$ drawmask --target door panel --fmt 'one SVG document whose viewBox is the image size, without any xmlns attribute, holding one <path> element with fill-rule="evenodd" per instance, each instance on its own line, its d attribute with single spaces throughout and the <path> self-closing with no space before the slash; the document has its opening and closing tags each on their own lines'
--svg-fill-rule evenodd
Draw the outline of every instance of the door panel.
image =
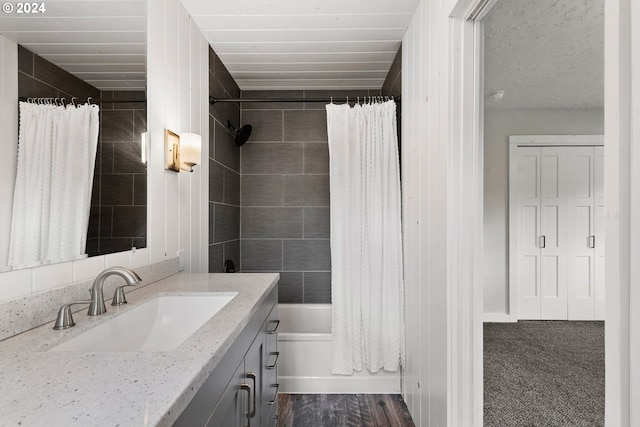
<svg viewBox="0 0 640 427">
<path fill-rule="evenodd" d="M 566 286 L 567 276 L 566 255 L 567 237 L 564 231 L 566 227 L 567 206 L 566 199 L 566 182 L 564 171 L 567 160 L 567 147 L 541 147 L 540 178 L 542 183 L 540 201 L 542 213 L 540 232 L 544 237 L 544 247 L 539 248 L 542 259 L 540 276 L 541 280 L 540 286 L 542 290 L 540 314 L 542 319 L 566 319 L 567 313 L 567 295 Z"/>
<path fill-rule="evenodd" d="M 595 307 L 594 286 L 594 250 L 590 247 L 594 230 L 594 160 L 594 147 L 571 147 L 568 152 L 568 161 L 565 173 L 567 177 L 568 187 L 567 199 L 569 206 L 569 214 L 567 232 L 569 236 L 568 257 L 569 268 L 568 289 L 568 320 L 593 320 Z"/>
<path fill-rule="evenodd" d="M 540 148 L 521 147 L 517 149 L 517 158 L 515 168 L 515 175 L 512 180 L 513 185 L 510 189 L 510 194 L 516 199 L 516 213 L 517 253 L 515 263 L 516 271 L 514 275 L 517 281 L 517 293 L 518 317 L 524 319 L 540 319 L 540 250 L 539 246 L 540 228 Z"/>
<path fill-rule="evenodd" d="M 605 291 L 604 268 L 605 246 L 605 210 L 604 187 L 604 147 L 594 147 L 594 179 L 595 207 L 594 224 L 595 246 L 594 250 L 595 254 L 594 271 L 595 295 L 595 312 L 594 316 L 595 320 L 604 320 L 605 316 Z"/>
<path fill-rule="evenodd" d="M 519 273 L 520 293 L 523 299 L 536 299 L 535 305 L 539 305 L 538 284 L 537 286 L 538 278 L 538 267 L 537 263 L 539 256 L 522 256 L 518 269 Z"/>
<path fill-rule="evenodd" d="M 580 300 L 590 299 L 593 297 L 592 292 L 592 285 L 591 287 L 592 279 L 591 275 L 592 267 L 591 265 L 592 261 L 592 256 L 577 256 L 575 263 L 575 280 L 576 278 L 575 286 L 576 298 Z"/>
<path fill-rule="evenodd" d="M 542 296 L 546 299 L 555 299 L 560 298 L 558 270 L 559 261 L 557 256 L 543 256 L 541 269 L 542 275 L 541 280 Z"/>
<path fill-rule="evenodd" d="M 530 151 L 527 153 L 523 153 L 518 166 L 518 173 L 519 179 L 518 186 L 520 198 L 532 198 L 539 199 L 538 189 L 539 149 L 530 150 L 526 148 L 522 150 Z"/>
</svg>

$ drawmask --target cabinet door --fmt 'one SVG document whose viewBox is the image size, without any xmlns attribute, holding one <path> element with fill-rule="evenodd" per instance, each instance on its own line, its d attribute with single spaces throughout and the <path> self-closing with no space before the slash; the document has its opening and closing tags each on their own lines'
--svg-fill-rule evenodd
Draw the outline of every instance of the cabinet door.
<svg viewBox="0 0 640 427">
<path fill-rule="evenodd" d="M 259 334 L 255 339 L 245 357 L 245 376 L 246 380 L 252 387 L 250 399 L 250 403 L 251 411 L 248 424 L 251 427 L 263 427 L 264 401 L 263 391 L 264 389 L 263 376 L 263 367 L 265 363 L 264 358 L 264 344 L 265 342 L 263 334 Z"/>
<path fill-rule="evenodd" d="M 248 426 L 248 422 L 249 406 L 250 402 L 249 398 L 252 392 L 247 386 L 246 380 L 244 360 L 241 362 L 234 374 L 232 380 L 220 399 L 206 425 L 208 427 L 244 427 Z"/>
</svg>

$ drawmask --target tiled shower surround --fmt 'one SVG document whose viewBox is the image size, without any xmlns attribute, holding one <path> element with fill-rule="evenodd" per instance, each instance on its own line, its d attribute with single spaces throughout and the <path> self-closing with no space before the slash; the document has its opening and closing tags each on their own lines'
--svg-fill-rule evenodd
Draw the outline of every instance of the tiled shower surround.
<svg viewBox="0 0 640 427">
<path fill-rule="evenodd" d="M 64 98 L 69 102 L 72 96 L 77 97 L 79 102 L 86 102 L 88 98 L 107 100 L 135 100 L 144 102 L 126 103 L 101 102 L 100 107 L 100 130 L 94 178 L 87 244 L 87 254 L 92 255 L 105 254 L 146 247 L 146 167 L 140 160 L 140 133 L 146 131 L 146 97 L 144 91 L 101 91 L 19 45 L 18 50 L 18 97 L 33 98 L 47 97 Z"/>
<path fill-rule="evenodd" d="M 227 121 L 231 121 L 232 125 L 239 126 L 240 118 L 240 110 L 238 105 L 233 103 L 218 103 L 210 106 L 209 127 L 209 272 L 223 272 L 224 262 L 229 259 L 235 264 L 235 271 L 239 271 L 240 261 L 240 148 L 236 147 L 232 130 L 227 127 Z M 228 71 L 210 47 L 209 52 L 209 95 L 218 98 L 240 98 L 240 90 Z"/>
<path fill-rule="evenodd" d="M 283 303 L 331 303 L 330 209 L 329 184 L 329 159 L 325 103 L 247 103 L 242 103 L 242 124 L 250 124 L 254 127 L 251 137 L 241 150 L 241 271 L 246 272 L 280 272 L 279 301 Z M 344 102 L 346 95 L 351 100 L 380 94 L 380 91 L 297 91 L 242 91 L 242 98 L 334 98 L 335 102 Z"/>
<path fill-rule="evenodd" d="M 218 103 L 210 108 L 210 243 L 209 250 L 210 272 L 222 271 L 225 260 L 232 259 L 238 272 L 279 272 L 281 276 L 279 287 L 279 301 L 283 303 L 331 303 L 331 287 L 329 164 L 325 103 L 242 102 L 241 107 L 233 103 Z M 380 95 L 380 91 L 359 90 L 335 91 L 299 90 L 277 91 L 241 91 L 215 53 L 210 49 L 210 95 L 219 98 L 334 98 L 335 102 Z M 383 94 L 399 96 L 401 57 L 399 51 L 383 88 Z M 233 133 L 227 126 L 227 119 L 235 126 L 250 124 L 254 128 L 249 141 L 240 148 L 235 147 Z"/>
</svg>

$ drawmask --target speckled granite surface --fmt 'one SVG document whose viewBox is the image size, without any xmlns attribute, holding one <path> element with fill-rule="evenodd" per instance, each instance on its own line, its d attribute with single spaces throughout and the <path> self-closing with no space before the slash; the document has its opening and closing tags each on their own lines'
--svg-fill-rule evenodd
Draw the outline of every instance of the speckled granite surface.
<svg viewBox="0 0 640 427">
<path fill-rule="evenodd" d="M 0 303 L 0 340 L 13 336 L 51 321 L 55 319 L 59 308 L 64 304 L 74 300 L 84 300 L 89 299 L 89 290 L 93 282 L 92 279 L 61 287 L 23 296 L 18 298 Z M 134 268 L 134 269 L 142 279 L 141 287 L 178 273 L 179 265 L 179 258 L 169 260 Z M 107 302 L 111 297 L 115 288 L 124 284 L 121 277 L 111 276 L 104 281 L 104 294 Z M 86 311 L 86 307 L 75 305 L 73 311 Z M 125 290 L 127 294 L 135 289 L 128 286 Z"/>
<path fill-rule="evenodd" d="M 0 342 L 0 426 L 119 426 L 159 426 L 171 425 L 187 405 L 262 302 L 277 283 L 279 274 L 189 274 L 183 273 L 165 279 L 126 294 L 129 304 L 120 308 L 107 307 L 108 313 L 90 318 L 83 311 L 74 315 L 76 326 L 66 331 L 52 331 L 52 322 Z M 168 352 L 91 353 L 77 352 L 48 352 L 47 350 L 111 318 L 134 308 L 143 302 L 163 294 L 186 294 L 203 292 L 238 292 L 237 296 L 176 349 Z"/>
</svg>

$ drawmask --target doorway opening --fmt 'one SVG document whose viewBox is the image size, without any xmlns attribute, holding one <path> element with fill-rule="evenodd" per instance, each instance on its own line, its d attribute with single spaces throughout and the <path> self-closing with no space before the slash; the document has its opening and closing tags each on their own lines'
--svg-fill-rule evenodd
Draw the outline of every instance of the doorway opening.
<svg viewBox="0 0 640 427">
<path fill-rule="evenodd" d="M 498 0 L 480 22 L 483 109 L 480 113 L 484 154 L 484 259 L 483 263 L 484 377 L 484 425 L 523 425 L 530 419 L 546 425 L 602 425 L 604 418 L 604 343 L 602 323 L 574 323 L 566 320 L 604 320 L 604 273 L 600 274 L 605 259 L 597 246 L 605 240 L 595 236 L 597 226 L 602 223 L 604 190 L 597 179 L 604 177 L 601 147 L 604 130 L 604 1 L 545 1 L 535 2 Z M 576 135 L 589 136 L 597 140 L 582 144 Z M 586 198 L 578 197 L 584 189 L 589 193 Z M 577 381 L 562 380 L 566 374 Z M 569 356 L 582 353 L 576 360 Z M 546 378 L 549 371 L 558 374 Z M 584 239 L 577 235 L 586 231 Z M 547 322 L 562 319 L 566 322 Z"/>
</svg>

